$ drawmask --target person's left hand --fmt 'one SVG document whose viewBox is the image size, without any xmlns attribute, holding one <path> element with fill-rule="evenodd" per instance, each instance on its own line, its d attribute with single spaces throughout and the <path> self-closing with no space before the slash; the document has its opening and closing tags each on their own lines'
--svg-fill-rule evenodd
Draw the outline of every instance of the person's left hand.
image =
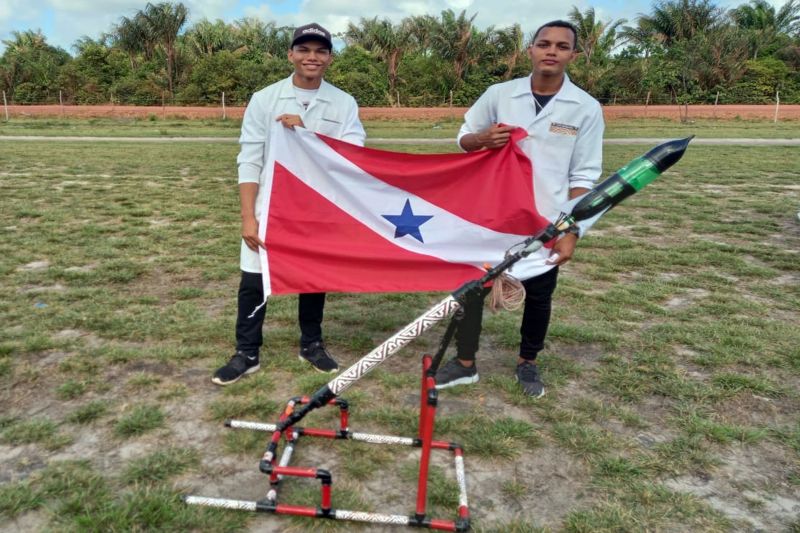
<svg viewBox="0 0 800 533">
<path fill-rule="evenodd" d="M 278 121 L 285 127 L 293 130 L 295 126 L 305 127 L 301 118 L 299 115 L 286 114 L 282 114 L 275 119 Z"/>
<path fill-rule="evenodd" d="M 572 258 L 576 245 L 578 237 L 574 234 L 568 233 L 558 240 L 552 249 L 550 257 L 545 261 L 549 264 L 553 264 L 559 266 L 564 264 Z"/>
</svg>

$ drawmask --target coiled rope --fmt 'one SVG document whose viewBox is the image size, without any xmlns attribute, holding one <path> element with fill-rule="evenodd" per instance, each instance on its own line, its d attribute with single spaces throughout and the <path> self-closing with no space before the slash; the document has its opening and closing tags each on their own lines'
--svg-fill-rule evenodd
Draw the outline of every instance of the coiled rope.
<svg viewBox="0 0 800 533">
<path fill-rule="evenodd" d="M 508 311 L 514 311 L 520 308 L 524 304 L 526 294 L 525 289 L 521 282 L 515 278 L 504 273 L 497 277 L 494 281 L 489 298 L 489 309 L 495 312 L 502 308 Z"/>
</svg>

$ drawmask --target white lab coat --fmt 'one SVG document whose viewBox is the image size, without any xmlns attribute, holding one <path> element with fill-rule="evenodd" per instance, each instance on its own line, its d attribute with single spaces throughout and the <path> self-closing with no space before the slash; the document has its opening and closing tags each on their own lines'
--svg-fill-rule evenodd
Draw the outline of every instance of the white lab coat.
<svg viewBox="0 0 800 533">
<path fill-rule="evenodd" d="M 490 86 L 467 112 L 458 136 L 459 147 L 462 136 L 480 132 L 495 123 L 518 126 L 528 131 L 528 137 L 518 144 L 532 162 L 536 211 L 553 222 L 560 213 L 560 209 L 569 199 L 569 190 L 573 188 L 591 188 L 602 173 L 602 143 L 604 124 L 601 106 L 595 99 L 572 83 L 566 75 L 562 87 L 537 115 L 531 89 L 531 76 Z M 551 251 L 543 249 L 513 266 L 512 274 L 519 279 L 528 279 L 550 270 L 554 266 L 544 263 Z"/>
<path fill-rule="evenodd" d="M 348 142 L 363 146 L 366 135 L 358 116 L 358 105 L 353 97 L 323 80 L 315 98 L 306 110 L 297 102 L 291 76 L 254 93 L 245 111 L 239 142 L 241 147 L 238 158 L 238 183 L 259 183 L 260 187 L 256 201 L 256 218 L 260 220 L 264 194 L 268 192 L 263 189 L 262 171 L 268 159 L 269 137 L 270 128 L 277 117 L 282 114 L 295 114 L 300 116 L 306 129 Z M 250 250 L 242 240 L 240 259 L 240 267 L 243 271 L 257 273 L 261 272 L 258 253 Z"/>
</svg>

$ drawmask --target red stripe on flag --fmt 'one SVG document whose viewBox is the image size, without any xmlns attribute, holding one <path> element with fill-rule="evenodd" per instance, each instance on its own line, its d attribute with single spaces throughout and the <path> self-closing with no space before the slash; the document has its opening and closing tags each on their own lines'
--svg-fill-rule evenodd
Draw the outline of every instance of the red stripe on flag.
<svg viewBox="0 0 800 533">
<path fill-rule="evenodd" d="M 318 134 L 320 138 L 341 155 L 369 174 L 389 184 L 409 192 L 468 221 L 499 232 L 523 235 L 532 235 L 547 225 L 548 221 L 539 215 L 535 207 L 531 161 L 518 147 L 517 142 L 527 134 L 523 129 L 513 131 L 513 140 L 501 149 L 452 154 L 412 154 L 365 148 Z"/>
<path fill-rule="evenodd" d="M 319 292 L 389 292 L 434 291 L 455 289 L 466 281 L 478 278 L 484 272 L 480 269 L 469 265 L 446 262 L 437 258 L 411 252 L 399 247 L 377 234 L 306 185 L 280 164 L 276 164 L 274 173 L 265 241 L 268 253 L 272 294 Z"/>
</svg>

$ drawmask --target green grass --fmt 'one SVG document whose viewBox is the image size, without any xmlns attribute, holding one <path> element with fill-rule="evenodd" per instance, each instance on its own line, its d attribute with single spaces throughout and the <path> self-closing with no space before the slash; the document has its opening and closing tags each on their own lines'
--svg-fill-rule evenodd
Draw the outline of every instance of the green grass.
<svg viewBox="0 0 800 533">
<path fill-rule="evenodd" d="M 80 397 L 86 390 L 86 383 L 73 380 L 68 380 L 57 387 L 57 393 L 58 397 L 64 400 L 71 400 Z"/>
<path fill-rule="evenodd" d="M 692 119 L 690 114 L 690 123 L 682 124 L 676 120 L 662 119 L 616 119 L 607 122 L 606 133 L 606 138 L 631 138 L 635 137 L 656 138 L 671 138 L 683 137 L 694 134 L 699 138 L 798 138 L 798 121 L 794 120 L 774 122 L 770 120 L 746 120 L 738 119 L 718 120 L 707 118 L 700 118 Z"/>
<path fill-rule="evenodd" d="M 65 418 L 66 420 L 73 423 L 82 424 L 87 424 L 103 416 L 108 410 L 108 404 L 104 401 L 96 400 L 77 408 Z"/>
<path fill-rule="evenodd" d="M 136 436 L 160 427 L 164 426 L 164 415 L 159 407 L 150 405 L 143 405 L 132 408 L 130 412 L 124 414 L 116 423 L 114 427 L 115 433 L 120 437 L 129 437 Z"/>
<path fill-rule="evenodd" d="M 0 435 L 0 441 L 10 445 L 39 444 L 49 450 L 57 450 L 71 443 L 72 439 L 67 435 L 59 432 L 57 424 L 51 420 L 44 418 L 34 418 L 28 420 L 12 422 L 6 427 L 5 427 Z"/>
<path fill-rule="evenodd" d="M 0 135 L 82 136 L 121 137 L 187 137 L 192 136 L 237 138 L 241 125 L 241 120 L 215 120 L 193 120 L 170 117 L 164 118 L 156 115 L 154 120 L 143 118 L 99 118 L 85 119 L 63 118 L 14 118 L 7 122 L 0 122 Z"/>
<path fill-rule="evenodd" d="M 164 485 L 149 485 L 135 486 L 129 490 L 121 490 L 116 481 L 107 479 L 93 470 L 88 461 L 56 462 L 25 481 L 0 487 L 0 516 L 13 518 L 31 510 L 44 509 L 57 529 L 73 531 L 125 531 L 162 530 L 179 531 L 192 530 L 215 531 L 232 531 L 243 526 L 245 515 L 187 506 L 182 502 L 178 493 Z"/>
<path fill-rule="evenodd" d="M 215 137 L 233 142 L 238 138 L 241 125 L 241 119 L 216 119 L 196 120 L 156 116 L 154 120 L 138 118 L 98 118 L 88 119 L 66 118 L 14 118 L 7 122 L 0 122 L 0 135 L 52 136 L 143 137 Z M 696 118 L 685 124 L 669 119 L 640 118 L 632 119 L 609 119 L 606 129 L 606 138 L 630 138 L 635 137 L 656 138 L 679 137 L 695 134 L 700 138 L 798 138 L 798 121 L 793 120 L 774 122 L 770 120 Z M 422 119 L 418 120 L 364 120 L 368 138 L 396 138 L 455 139 L 461 125 L 460 119 L 449 119 L 435 120 Z"/>
<path fill-rule="evenodd" d="M 126 468 L 122 477 L 125 482 L 130 484 L 137 483 L 147 483 L 151 484 L 163 481 L 183 472 L 191 467 L 197 466 L 199 462 L 197 450 L 185 448 L 168 448 L 131 462 Z"/>
<path fill-rule="evenodd" d="M 575 259 L 561 271 L 547 345 L 540 362 L 548 394 L 539 401 L 522 396 L 512 374 L 521 312 L 487 314 L 478 362 L 482 380 L 474 386 L 441 391 L 435 438 L 462 443 L 477 531 L 735 531 L 738 527 L 708 507 L 706 500 L 668 490 L 667 481 L 675 478 L 708 479 L 712 486 L 739 453 L 760 458 L 758 473 L 744 463 L 735 465 L 741 484 L 763 497 L 791 497 L 800 479 L 795 463 L 800 456 L 798 373 L 800 369 L 799 209 L 800 153 L 793 147 L 697 147 L 663 177 L 604 217 L 580 243 Z M 13 518 L 34 510 L 46 530 L 229 530 L 264 527 L 303 530 L 312 525 L 348 531 L 351 525 L 185 507 L 178 494 L 214 485 L 208 480 L 239 475 L 223 465 L 256 465 L 270 435 L 221 427 L 228 417 L 275 423 L 288 397 L 312 393 L 330 379 L 297 360 L 296 297 L 270 299 L 261 371 L 223 389 L 210 384 L 211 373 L 233 353 L 239 220 L 235 183 L 236 144 L 50 143 L 3 143 L 0 183 L 0 323 L 0 444 L 17 455 L 5 462 L 0 484 L 0 530 Z M 381 488 L 387 480 L 397 480 L 410 495 L 418 450 L 302 437 L 293 464 L 313 467 L 330 460 L 337 503 L 349 509 L 380 511 L 398 499 Z M 351 403 L 351 430 L 416 437 L 420 355 L 436 350 L 440 329 L 423 336 L 344 395 Z M 326 308 L 325 339 L 342 366 L 351 364 L 442 297 L 426 294 L 330 294 Z M 736 121 L 683 125 L 657 122 L 609 124 L 609 136 L 678 136 L 692 130 L 703 136 L 793 136 L 786 126 Z M 547 453 L 570 471 L 575 485 L 553 473 L 556 465 L 536 463 L 536 473 L 575 496 L 541 522 L 529 460 Z M 120 127 L 113 121 L 36 123 L 41 134 L 111 132 L 145 135 L 191 127 L 157 121 Z M 432 508 L 443 517 L 455 516 L 450 452 L 437 450 L 432 484 Z M 371 136 L 453 136 L 458 123 L 368 123 Z M 319 483 L 287 480 L 283 502 L 318 501 Z M 645 150 L 635 146 L 606 146 L 604 172 L 609 174 Z M 723 491 L 724 501 L 759 515 L 771 529 L 786 529 L 764 510 Z M 328 407 L 302 421 L 308 427 L 336 428 L 338 412 Z M 227 491 L 204 489 L 208 496 L 238 497 L 250 488 L 231 477 Z M 194 124 L 194 134 L 236 136 L 236 127 Z M 398 150 L 424 153 L 456 150 L 451 146 L 396 146 Z M 47 462 L 55 452 L 88 462 Z M 469 477 L 479 471 L 493 473 L 491 480 Z M 405 505 L 398 513 L 413 513 L 413 497 Z"/>
</svg>

